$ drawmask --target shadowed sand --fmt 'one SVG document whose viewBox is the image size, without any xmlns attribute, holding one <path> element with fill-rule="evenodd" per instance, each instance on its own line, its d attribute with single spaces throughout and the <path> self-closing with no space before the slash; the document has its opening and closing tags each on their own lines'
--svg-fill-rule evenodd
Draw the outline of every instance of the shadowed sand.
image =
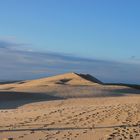
<svg viewBox="0 0 140 140">
<path fill-rule="evenodd" d="M 59 100 L 64 99 L 64 98 L 51 95 L 52 94 L 54 93 L 46 93 L 48 94 L 40 93 L 33 93 L 23 92 L 7 91 L 3 91 L 1 92 L 0 93 L 0 109 L 14 109 L 18 107 L 23 106 L 23 105 L 35 102 L 48 101 Z"/>
<path fill-rule="evenodd" d="M 140 91 L 127 86 L 121 85 L 106 85 L 97 79 L 88 75 L 79 74 L 75 73 L 67 73 L 69 74 L 60 75 L 48 78 L 39 79 L 35 80 L 18 82 L 9 84 L 4 84 L 0 85 L 0 139 L 6 138 L 10 137 L 16 140 L 84 140 L 108 140 L 129 139 L 140 140 Z"/>
</svg>

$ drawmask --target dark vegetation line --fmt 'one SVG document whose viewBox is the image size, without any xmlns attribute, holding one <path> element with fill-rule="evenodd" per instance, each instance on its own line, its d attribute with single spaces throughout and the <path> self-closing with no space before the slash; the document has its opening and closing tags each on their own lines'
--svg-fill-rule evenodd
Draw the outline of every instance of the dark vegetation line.
<svg viewBox="0 0 140 140">
<path fill-rule="evenodd" d="M 19 81 L 0 81 L 0 84 L 10 84 L 14 83 L 21 82 L 21 80 Z"/>
<path fill-rule="evenodd" d="M 105 83 L 102 85 L 112 85 L 121 86 L 125 86 L 136 89 L 140 89 L 140 85 L 135 84 L 131 84 L 119 83 Z"/>
<path fill-rule="evenodd" d="M 132 84 L 120 83 L 104 83 L 96 78 L 89 74 L 82 74 L 74 73 L 85 79 L 89 81 L 103 85 L 112 85 L 121 86 L 125 86 L 130 87 L 136 89 L 140 89 L 140 85 L 136 84 Z"/>
</svg>

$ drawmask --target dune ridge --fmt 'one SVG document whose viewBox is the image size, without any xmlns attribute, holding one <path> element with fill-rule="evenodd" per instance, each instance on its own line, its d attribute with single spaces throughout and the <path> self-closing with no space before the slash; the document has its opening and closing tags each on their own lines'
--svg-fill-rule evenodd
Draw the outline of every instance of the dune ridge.
<svg viewBox="0 0 140 140">
<path fill-rule="evenodd" d="M 140 140 L 140 90 L 133 88 L 130 86 L 120 84 L 106 84 L 102 82 L 89 74 L 67 73 L 46 78 L 42 78 L 33 80 L 29 80 L 6 84 L 0 84 L 0 139 L 6 139 L 10 138 L 13 140 L 93 140 Z"/>
</svg>

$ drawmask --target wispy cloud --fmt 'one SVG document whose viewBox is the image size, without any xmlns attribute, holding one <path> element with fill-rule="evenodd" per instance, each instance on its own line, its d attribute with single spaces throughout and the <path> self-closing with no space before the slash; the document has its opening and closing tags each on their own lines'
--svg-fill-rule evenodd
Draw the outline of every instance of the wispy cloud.
<svg viewBox="0 0 140 140">
<path fill-rule="evenodd" d="M 27 79 L 31 79 L 58 74 L 68 72 L 73 72 L 88 73 L 93 75 L 101 80 L 105 81 L 106 82 L 122 82 L 135 83 L 139 83 L 140 81 L 139 77 L 138 77 L 140 69 L 140 65 L 138 64 L 125 63 L 103 60 L 93 59 L 89 59 L 71 56 L 70 55 L 60 54 L 51 52 L 47 53 L 41 52 L 29 51 L 22 49 L 22 51 L 17 49 L 18 47 L 23 48 L 21 47 L 27 46 L 26 45 L 14 42 L 4 41 L 6 40 L 0 40 L 0 49 L 1 47 L 0 54 L 0 79 L 5 80 L 3 79 L 10 80 Z"/>
<path fill-rule="evenodd" d="M 4 49 L 15 50 L 25 50 L 25 47 L 27 49 L 28 44 L 23 43 L 19 43 L 14 40 L 10 39 L 6 38 L 8 39 L 4 39 L 0 38 L 0 49 Z"/>
<path fill-rule="evenodd" d="M 19 44 L 12 42 L 4 40 L 0 40 L 0 48 L 8 48 L 21 46 L 24 44 Z"/>
</svg>

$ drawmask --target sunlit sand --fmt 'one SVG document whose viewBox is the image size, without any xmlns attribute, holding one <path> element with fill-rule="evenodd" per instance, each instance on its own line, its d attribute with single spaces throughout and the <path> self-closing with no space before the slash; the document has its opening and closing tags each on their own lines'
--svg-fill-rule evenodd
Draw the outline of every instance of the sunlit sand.
<svg viewBox="0 0 140 140">
<path fill-rule="evenodd" d="M 101 82 L 95 78 L 88 75 L 80 75 L 76 73 L 69 73 L 48 78 L 18 82 L 17 83 L 7 84 L 0 85 L 0 139 L 12 138 L 15 140 L 120 140 L 128 139 L 140 140 L 140 91 L 126 86 L 112 85 L 106 85 Z"/>
</svg>

